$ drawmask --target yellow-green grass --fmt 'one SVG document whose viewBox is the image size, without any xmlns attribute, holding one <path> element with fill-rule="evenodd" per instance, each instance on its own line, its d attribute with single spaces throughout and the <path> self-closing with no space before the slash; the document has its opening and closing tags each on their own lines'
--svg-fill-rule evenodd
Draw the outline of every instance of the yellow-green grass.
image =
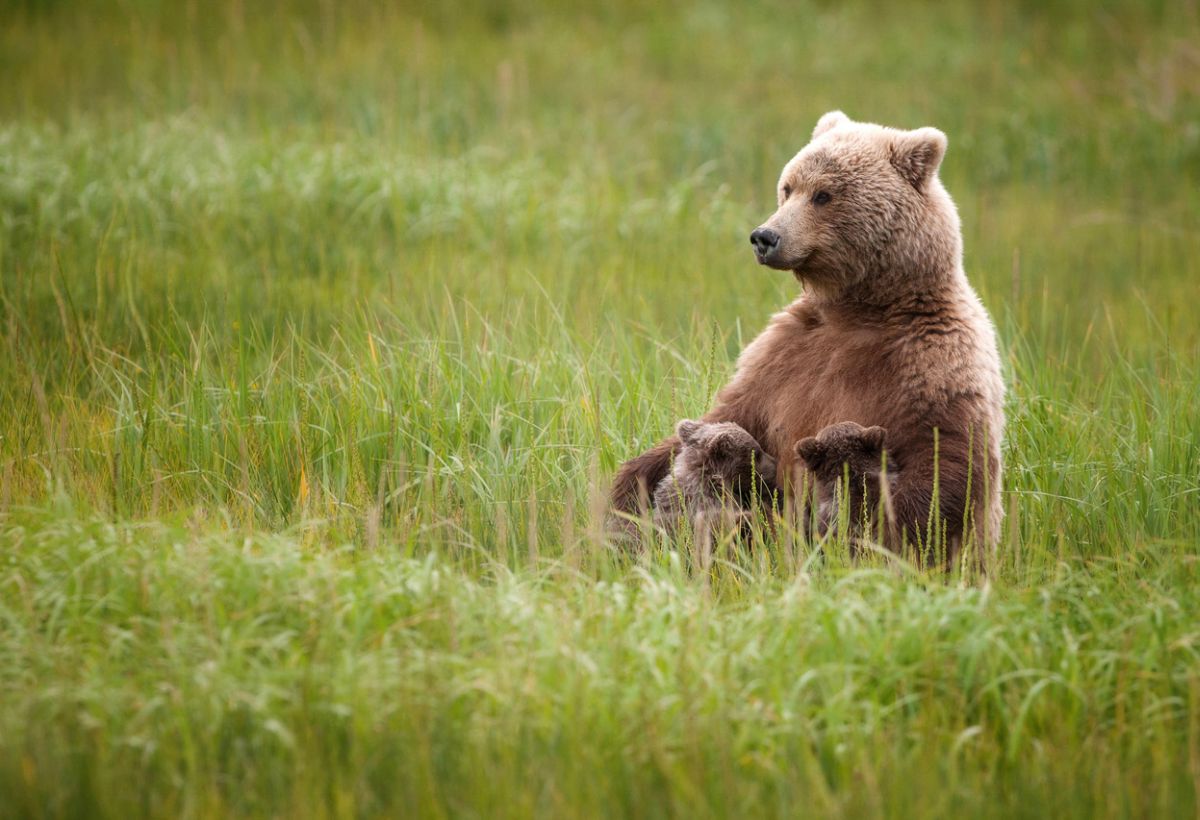
<svg viewBox="0 0 1200 820">
<path fill-rule="evenodd" d="M 1200 788 L 1200 150 L 1200 15 L 1194 4 L 580 4 L 490 3 L 377 7 L 363 3 L 6 3 L 0 11 L 0 582 L 0 816 L 297 816 L 1192 815 Z M 610 553 L 596 539 L 606 478 L 617 465 L 705 408 L 743 346 L 798 286 L 754 265 L 745 237 L 772 210 L 774 178 L 826 109 L 893 125 L 938 125 L 951 139 L 942 174 L 962 213 L 967 269 L 998 325 L 1009 384 L 1005 533 L 988 579 L 924 574 L 876 555 L 852 565 L 842 545 L 767 541 L 698 572 L 687 549 L 663 545 L 636 559 Z"/>
</svg>

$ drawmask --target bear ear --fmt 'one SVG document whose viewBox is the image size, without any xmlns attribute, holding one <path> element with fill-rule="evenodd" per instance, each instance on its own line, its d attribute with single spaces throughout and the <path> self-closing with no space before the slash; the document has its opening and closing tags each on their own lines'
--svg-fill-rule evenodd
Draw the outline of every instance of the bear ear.
<svg viewBox="0 0 1200 820">
<path fill-rule="evenodd" d="M 945 134 L 936 128 L 926 127 L 904 132 L 896 137 L 891 148 L 891 162 L 900 174 L 916 189 L 921 190 L 926 182 L 935 174 L 945 154 L 948 142 Z"/>
<path fill-rule="evenodd" d="M 813 131 L 811 139 L 814 139 L 838 126 L 850 123 L 851 121 L 844 113 L 839 110 L 835 110 L 827 113 L 820 118 Z"/>
<path fill-rule="evenodd" d="M 862 438 L 867 447 L 872 451 L 882 451 L 887 431 L 881 426 L 873 426 L 865 429 L 862 434 Z"/>
<path fill-rule="evenodd" d="M 797 441 L 794 446 L 794 452 L 805 464 L 810 471 L 818 471 L 823 465 L 825 452 L 823 447 L 815 437 L 810 436 Z"/>
<path fill-rule="evenodd" d="M 713 436 L 707 444 L 707 451 L 709 455 L 715 458 L 725 458 L 732 455 L 737 451 L 738 447 L 733 437 L 726 433 L 722 433 Z"/>
<path fill-rule="evenodd" d="M 695 443 L 697 435 L 703 423 L 697 421 L 688 419 L 684 419 L 679 421 L 676 427 L 676 434 L 685 445 L 691 445 Z"/>
</svg>

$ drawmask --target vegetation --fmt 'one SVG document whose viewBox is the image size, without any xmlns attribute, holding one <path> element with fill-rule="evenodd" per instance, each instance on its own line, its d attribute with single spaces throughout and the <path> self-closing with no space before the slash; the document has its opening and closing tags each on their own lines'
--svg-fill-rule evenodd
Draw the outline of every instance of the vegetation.
<svg viewBox="0 0 1200 820">
<path fill-rule="evenodd" d="M 0 16 L 0 550 L 0 816 L 807 816 L 1189 816 L 1200 798 L 1200 326 L 1194 321 L 1200 253 L 1200 13 L 1193 2 L 1016 4 L 728 3 L 449 4 L 106 2 L 5 3 Z M 851 564 L 842 545 L 775 541 L 732 552 L 703 572 L 669 543 L 635 559 L 607 551 L 597 537 L 606 479 L 618 464 L 706 407 L 742 346 L 797 289 L 793 280 L 755 267 L 745 236 L 771 209 L 777 172 L 830 108 L 893 125 L 941 127 L 951 139 L 942 174 L 962 213 L 968 272 L 998 322 L 1010 385 L 1005 535 L 989 577 L 929 575 L 878 555 Z"/>
</svg>

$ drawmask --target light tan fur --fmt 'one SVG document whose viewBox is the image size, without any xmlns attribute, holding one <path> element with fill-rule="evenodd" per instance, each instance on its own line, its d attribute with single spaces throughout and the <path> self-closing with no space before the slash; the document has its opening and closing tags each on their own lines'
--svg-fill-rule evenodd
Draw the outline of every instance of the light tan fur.
<svg viewBox="0 0 1200 820">
<path fill-rule="evenodd" d="M 888 545 L 943 543 L 952 558 L 967 533 L 979 544 L 994 545 L 1002 518 L 1000 445 L 1004 425 L 1002 380 L 993 324 L 963 272 L 960 227 L 956 209 L 936 174 L 948 141 L 933 127 L 907 131 L 852 121 L 837 111 L 820 119 L 810 142 L 784 168 L 778 184 L 778 208 L 763 226 L 779 235 L 778 249 L 767 264 L 792 272 L 805 287 L 802 296 L 772 318 L 765 330 L 742 351 L 735 374 L 703 421 L 733 421 L 745 428 L 778 463 L 779 482 L 785 485 L 799 476 L 794 443 L 840 421 L 886 427 L 895 521 Z M 616 511 L 637 512 L 638 501 L 664 477 L 679 443 L 674 436 L 622 466 L 613 484 L 612 503 Z M 942 538 L 930 539 L 930 523 Z"/>
</svg>

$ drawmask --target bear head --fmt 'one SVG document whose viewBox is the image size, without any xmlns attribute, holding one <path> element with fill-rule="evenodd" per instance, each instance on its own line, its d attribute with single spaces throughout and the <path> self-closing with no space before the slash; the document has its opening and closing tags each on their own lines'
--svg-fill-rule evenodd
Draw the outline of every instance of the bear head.
<svg viewBox="0 0 1200 820">
<path fill-rule="evenodd" d="M 776 481 L 776 460 L 764 451 L 755 438 L 739 425 L 727 422 L 705 422 L 684 419 L 677 424 L 676 432 L 683 446 L 677 457 L 676 472 L 707 479 L 718 491 L 731 491 L 748 497 L 756 479 L 761 493 Z"/>
<path fill-rule="evenodd" d="M 847 295 L 865 302 L 888 302 L 905 289 L 925 290 L 961 265 L 961 237 L 956 209 L 936 174 L 948 144 L 942 131 L 928 127 L 909 131 L 853 121 L 838 110 L 821 117 L 808 144 L 785 166 L 778 182 L 778 210 L 750 236 L 759 263 L 776 269 L 792 271 L 799 280 L 818 292 Z"/>
<path fill-rule="evenodd" d="M 826 480 L 838 480 L 843 474 L 843 465 L 848 465 L 851 475 L 881 472 L 886 430 L 880 426 L 865 427 L 849 421 L 831 425 L 822 429 L 818 435 L 800 439 L 794 446 L 795 453 L 804 466 L 819 478 Z"/>
</svg>

